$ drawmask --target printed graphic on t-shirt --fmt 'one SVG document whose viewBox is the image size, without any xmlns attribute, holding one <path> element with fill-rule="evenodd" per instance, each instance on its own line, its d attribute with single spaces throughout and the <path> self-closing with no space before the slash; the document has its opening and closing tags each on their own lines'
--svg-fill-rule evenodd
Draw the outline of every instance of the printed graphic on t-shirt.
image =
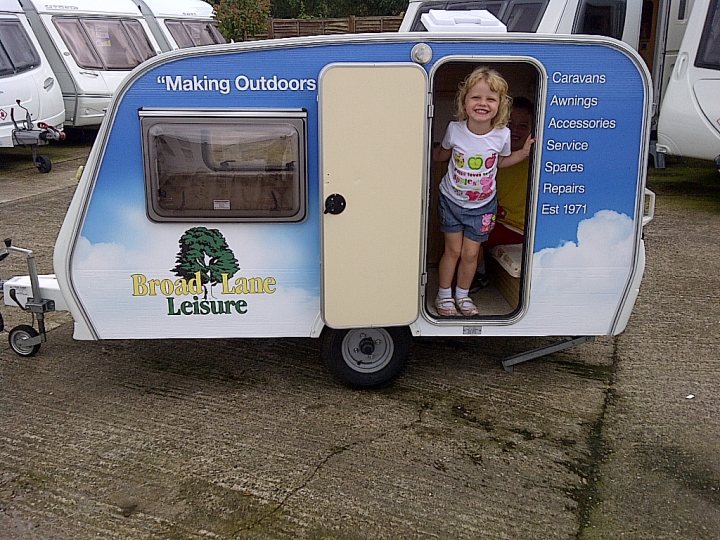
<svg viewBox="0 0 720 540">
<path fill-rule="evenodd" d="M 456 168 L 464 168 L 465 163 L 464 158 L 464 154 L 455 150 L 454 149 L 453 153 L 453 157 L 455 164 Z"/>
<path fill-rule="evenodd" d="M 466 122 L 450 122 L 441 144 L 442 148 L 452 150 L 447 172 L 441 181 L 440 190 L 444 195 L 464 208 L 480 208 L 489 202 L 496 190 L 495 179 L 499 157 L 510 155 L 510 132 L 507 127 L 495 128 L 483 135 L 474 134 L 467 127 Z"/>
<path fill-rule="evenodd" d="M 469 201 L 481 201 L 492 196 L 494 192 L 494 180 L 496 171 L 493 167 L 497 159 L 497 153 L 494 152 L 489 155 L 484 157 L 480 154 L 475 155 L 467 159 L 467 168 L 461 166 L 464 160 L 463 154 L 453 150 L 453 159 L 456 166 L 453 171 L 453 187 L 455 192 L 458 197 L 466 196 Z"/>
<path fill-rule="evenodd" d="M 468 167 L 473 170 L 478 170 L 482 168 L 484 161 L 482 156 L 480 155 L 476 155 L 471 157 L 468 159 Z"/>
</svg>

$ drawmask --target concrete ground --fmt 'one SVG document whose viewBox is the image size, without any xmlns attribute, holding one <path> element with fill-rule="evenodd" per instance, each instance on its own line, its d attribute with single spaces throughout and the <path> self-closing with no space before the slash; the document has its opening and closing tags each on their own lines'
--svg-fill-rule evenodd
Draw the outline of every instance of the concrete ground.
<svg viewBox="0 0 720 540">
<path fill-rule="evenodd" d="M 0 539 L 160 538 L 354 539 L 438 538 L 602 538 L 695 539 L 720 537 L 720 288 L 720 179 L 708 164 L 674 163 L 654 174 L 649 186 L 659 192 L 655 219 L 646 229 L 647 267 L 641 293 L 626 332 L 519 366 L 511 376 L 499 367 L 503 357 L 553 341 L 539 338 L 417 339 L 410 368 L 392 387 L 378 391 L 353 391 L 335 384 L 319 362 L 319 344 L 313 339 L 293 339 L 75 342 L 68 314 L 52 314 L 50 338 L 35 358 L 22 359 L 0 341 Z M 50 174 L 41 175 L 15 155 L 0 154 L 0 235 L 35 250 L 42 272 L 51 272 L 53 245 L 75 185 L 74 174 L 90 149 L 81 145 L 57 160 Z M 0 263 L 0 278 L 26 273 L 21 258 L 14 256 Z M 1 307 L 8 327 L 30 321 L 17 308 Z"/>
</svg>

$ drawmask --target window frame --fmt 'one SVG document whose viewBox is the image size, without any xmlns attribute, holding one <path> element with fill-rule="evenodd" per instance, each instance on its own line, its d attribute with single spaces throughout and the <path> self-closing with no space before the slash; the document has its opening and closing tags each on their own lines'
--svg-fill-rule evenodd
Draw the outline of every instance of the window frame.
<svg viewBox="0 0 720 540">
<path fill-rule="evenodd" d="M 572 31 L 573 35 L 579 34 L 592 35 L 597 35 L 622 40 L 623 35 L 627 18 L 627 0 L 580 0 L 578 3 L 578 7 Z M 602 5 L 611 7 L 616 6 L 621 6 L 620 14 L 619 35 L 609 35 L 601 33 L 589 34 L 587 32 L 578 30 L 581 23 L 584 23 L 584 19 L 587 7 L 591 2 L 595 2 L 598 5 Z M 614 27 L 615 21 L 612 21 Z"/>
<path fill-rule="evenodd" d="M 103 71 L 130 71 L 146 60 L 157 54 L 139 19 L 131 17 L 67 16 L 52 16 L 53 24 L 67 47 L 74 61 L 80 68 Z M 109 67 L 104 55 L 99 51 L 91 37 L 90 31 L 86 22 L 98 23 L 111 23 L 121 30 L 129 46 L 129 50 L 138 62 L 130 67 Z M 78 31 L 74 34 L 82 43 L 86 49 L 85 53 L 93 57 L 96 63 L 92 65 L 78 57 L 76 46 L 80 46 L 79 40 L 68 41 L 69 32 L 62 27 L 70 26 L 70 22 Z M 146 49 L 144 53 L 136 39 L 140 37 L 137 32 L 130 29 L 130 25 L 139 25 L 145 40 Z"/>
<path fill-rule="evenodd" d="M 194 43 L 187 30 L 180 20 L 165 20 L 164 23 L 168 31 L 180 49 L 189 48 L 194 46 Z M 189 43 L 189 45 L 185 45 L 184 43 Z M 182 39 L 183 43 L 180 43 Z"/>
<path fill-rule="evenodd" d="M 204 222 L 299 223 L 306 219 L 308 211 L 307 136 L 308 127 L 307 111 L 300 109 L 269 109 L 265 110 L 249 109 L 226 110 L 192 109 L 141 109 L 138 114 L 140 118 L 146 200 L 146 212 L 150 220 L 157 222 Z M 290 169 L 296 173 L 293 189 L 297 199 L 297 206 L 291 214 L 281 215 L 268 215 L 261 210 L 237 210 L 233 213 L 219 214 L 225 209 L 201 210 L 167 210 L 160 207 L 158 195 L 160 190 L 160 181 L 158 177 L 156 153 L 151 143 L 150 131 L 152 127 L 162 124 L 166 125 L 243 126 L 291 125 L 297 132 L 297 161 L 294 168 Z M 215 167 L 208 160 L 206 144 L 200 142 L 201 165 L 207 169 L 208 174 L 217 172 L 240 173 L 247 171 L 246 167 L 227 169 Z M 265 172 L 281 172 L 269 170 Z"/>
<path fill-rule="evenodd" d="M 540 8 L 537 14 L 530 30 L 517 30 L 508 26 L 508 32 L 536 32 L 547 8 L 549 1 L 527 0 L 517 0 L 509 2 L 502 14 L 502 20 L 507 25 L 510 21 L 510 16 L 514 14 L 516 9 L 522 6 L 533 5 L 539 4 Z"/>
<path fill-rule="evenodd" d="M 187 48 L 197 46 L 203 46 L 226 43 L 225 39 L 219 31 L 215 22 L 210 20 L 195 20 L 173 19 L 165 19 L 164 23 L 169 32 L 177 44 L 179 48 Z M 199 43 L 194 39 L 191 31 L 191 27 L 200 26 L 201 24 L 204 28 L 204 32 L 208 35 L 209 43 Z M 182 38 L 184 38 L 191 44 L 186 46 L 180 44 L 175 32 L 180 33 Z"/>
<path fill-rule="evenodd" d="M 26 30 L 20 20 L 8 19 L 0 19 L 0 27 L 13 27 L 18 30 L 18 35 L 26 42 L 22 45 L 26 47 L 25 50 L 31 53 L 32 57 L 29 62 L 18 63 L 19 59 L 13 58 L 12 50 L 7 46 L 11 43 L 4 43 L 0 41 L 0 54 L 8 63 L 10 69 L 4 71 L 0 66 L 0 78 L 15 75 L 33 70 L 41 65 L 41 59 Z"/>
<path fill-rule="evenodd" d="M 713 0 L 708 7 L 708 11 L 699 43 L 694 63 L 695 67 L 713 70 L 720 71 L 720 57 L 715 63 L 706 61 L 703 57 L 707 54 L 710 45 L 714 45 L 720 49 L 720 32 L 716 38 L 717 43 L 710 40 L 710 36 L 713 31 L 713 19 L 718 19 L 720 22 L 720 0 Z M 715 31 L 719 32 L 716 27 Z"/>
</svg>

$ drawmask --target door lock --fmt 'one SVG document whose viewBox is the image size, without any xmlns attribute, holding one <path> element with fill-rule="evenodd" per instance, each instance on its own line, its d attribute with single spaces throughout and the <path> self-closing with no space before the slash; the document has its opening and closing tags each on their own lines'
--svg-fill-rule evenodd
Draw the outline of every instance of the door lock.
<svg viewBox="0 0 720 540">
<path fill-rule="evenodd" d="M 334 215 L 342 213 L 346 207 L 346 200 L 342 195 L 338 194 L 332 194 L 326 198 L 325 203 L 325 207 L 324 214 L 332 214 Z"/>
</svg>

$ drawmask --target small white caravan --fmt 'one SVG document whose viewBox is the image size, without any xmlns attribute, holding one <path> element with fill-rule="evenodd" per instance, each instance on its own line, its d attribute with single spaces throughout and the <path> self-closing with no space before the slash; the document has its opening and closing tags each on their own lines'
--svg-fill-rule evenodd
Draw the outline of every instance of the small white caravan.
<svg viewBox="0 0 720 540">
<path fill-rule="evenodd" d="M 43 172 L 49 171 L 50 163 L 46 157 L 34 155 L 35 146 L 59 137 L 65 114 L 60 86 L 28 23 L 20 5 L 17 0 L 0 0 L 0 147 L 33 146 L 34 163 Z M 48 128 L 38 127 L 47 124 Z"/>
<path fill-rule="evenodd" d="M 201 0 L 135 0 L 141 11 L 153 35 L 163 51 L 167 51 L 197 46 L 217 44 L 226 42 L 218 27 L 217 22 L 214 18 L 214 11 L 211 5 Z"/>
<path fill-rule="evenodd" d="M 0 259 L 13 252 L 27 255 L 30 274 L 3 282 L 4 302 L 35 314 L 39 329 L 24 324 L 9 330 L 8 340 L 15 353 L 32 357 L 46 339 L 42 316 L 53 309 L 69 309 L 74 321 L 74 337 L 79 340 L 193 338 L 318 337 L 322 356 L 335 377 L 355 387 L 385 385 L 402 373 L 414 336 L 451 336 L 479 339 L 488 336 L 558 336 L 556 344 L 504 359 L 504 368 L 599 337 L 624 331 L 638 295 L 645 266 L 643 227 L 652 219 L 654 198 L 645 188 L 652 92 L 649 72 L 637 52 L 621 41 L 599 36 L 566 36 L 503 32 L 499 24 L 490 32 L 394 33 L 282 39 L 188 48 L 165 53 L 144 63 L 123 81 L 110 105 L 55 245 L 54 276 L 37 276 L 30 253 L 6 241 Z M 438 222 L 438 184 L 449 165 L 431 161 L 432 150 L 452 108 L 458 84 L 479 65 L 492 67 L 533 99 L 537 141 L 516 189 L 525 210 L 522 243 L 506 245 L 488 261 L 488 286 L 473 293 L 479 314 L 445 316 L 435 305 L 443 237 Z M 475 199 L 491 198 L 498 152 L 481 151 L 472 155 L 454 154 L 453 163 Z"/>
<path fill-rule="evenodd" d="M 720 160 L 720 85 L 720 0 L 510 0 L 411 0 L 399 31 L 426 31 L 422 16 L 432 10 L 454 10 L 487 9 L 505 24 L 508 32 L 533 32 L 545 34 L 582 34 L 601 35 L 621 40 L 637 50 L 652 74 L 653 88 L 653 139 L 658 143 L 650 145 L 656 166 L 663 167 L 665 154 Z"/>
<path fill-rule="evenodd" d="M 77 127 L 97 126 L 101 123 L 113 93 L 128 73 L 139 64 L 161 52 L 146 23 L 132 0 L 114 0 L 110 2 L 99 2 L 91 0 L 70 0 L 59 3 L 47 3 L 43 0 L 19 0 L 32 27 L 60 83 L 65 104 L 66 124 Z"/>
</svg>

